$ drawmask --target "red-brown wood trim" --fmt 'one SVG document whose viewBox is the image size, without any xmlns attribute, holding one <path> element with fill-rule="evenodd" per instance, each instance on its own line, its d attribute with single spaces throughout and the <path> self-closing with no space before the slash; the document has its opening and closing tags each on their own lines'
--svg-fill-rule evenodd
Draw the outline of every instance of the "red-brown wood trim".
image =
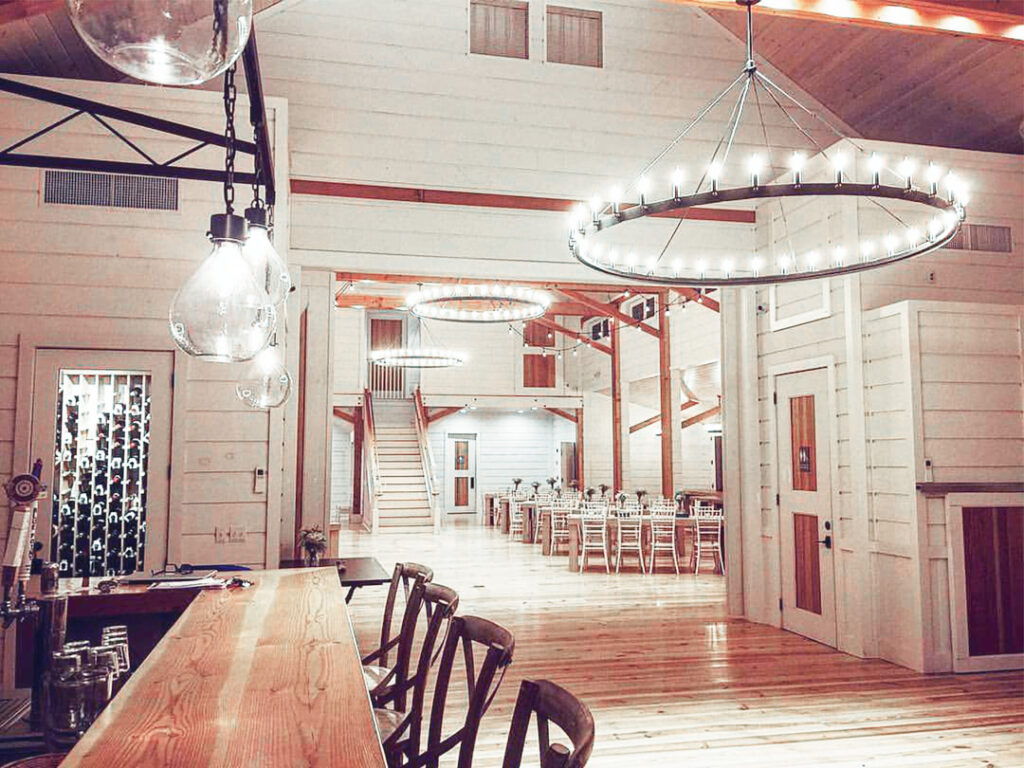
<svg viewBox="0 0 1024 768">
<path fill-rule="evenodd" d="M 700 401 L 696 400 L 688 400 L 680 404 L 680 411 L 686 410 L 691 407 L 700 403 Z"/>
<path fill-rule="evenodd" d="M 535 322 L 567 336 L 582 342 L 587 346 L 610 355 L 612 354 L 612 348 L 600 342 L 595 341 L 580 333 L 547 319 L 542 317 L 534 320 Z"/>
<path fill-rule="evenodd" d="M 721 409 L 720 404 L 689 418 L 682 420 L 681 429 L 685 429 L 689 427 L 702 422 L 720 413 Z"/>
<path fill-rule="evenodd" d="M 715 312 L 720 312 L 720 303 L 716 300 L 704 293 L 692 288 L 673 288 L 677 293 L 687 299 L 688 303 L 691 301 Z"/>
<path fill-rule="evenodd" d="M 661 414 L 659 413 L 630 426 L 629 431 L 631 434 L 661 421 Z"/>
<path fill-rule="evenodd" d="M 944 3 L 939 0 L 903 0 L 895 4 L 916 12 L 912 22 L 890 23 L 880 15 L 886 6 L 895 5 L 887 0 L 861 0 L 843 5 L 842 15 L 828 13 L 827 8 L 817 0 L 790 0 L 785 6 L 763 4 L 754 13 L 809 20 L 849 27 L 865 27 L 915 33 L 953 35 L 969 39 L 986 39 L 1010 43 L 1020 39 L 1009 36 L 1015 34 L 1013 29 L 1023 23 L 1020 15 L 1009 12 L 1000 12 L 992 2 L 983 0 L 978 8 Z M 663 0 L 678 4 L 696 5 L 717 9 L 740 9 L 739 5 L 718 0 Z M 964 17 L 973 24 L 973 33 L 950 27 L 949 17 Z"/>
<path fill-rule="evenodd" d="M 427 412 L 427 423 L 431 424 L 445 417 L 458 412 L 463 408 L 460 406 L 450 406 L 448 407 L 440 407 Z"/>
<path fill-rule="evenodd" d="M 555 407 L 543 406 L 545 410 L 546 410 L 553 414 L 575 423 L 577 422 L 577 417 L 575 414 Z"/>
<path fill-rule="evenodd" d="M 671 407 L 671 364 L 670 327 L 667 305 L 669 291 L 665 290 L 659 293 L 657 300 L 659 331 L 659 384 L 661 432 L 661 475 L 662 497 L 672 499 L 674 482 L 673 477 L 674 462 L 673 441 L 676 419 Z"/>
<path fill-rule="evenodd" d="M 612 422 L 612 486 L 613 494 L 622 489 L 622 426 L 620 372 L 619 322 L 613 317 L 610 321 L 611 339 L 610 353 L 611 359 L 611 376 Z"/>
<path fill-rule="evenodd" d="M 575 408 L 576 418 L 576 473 L 578 488 L 585 488 L 584 479 L 584 412 L 583 408 Z"/>
<path fill-rule="evenodd" d="M 561 293 L 571 300 L 590 308 L 601 315 L 617 319 L 627 326 L 636 327 L 655 337 L 659 337 L 659 330 L 648 325 L 644 322 L 639 322 L 622 312 L 615 306 L 597 301 L 577 291 L 570 289 L 558 289 Z"/>
<path fill-rule="evenodd" d="M 339 182 L 292 178 L 290 182 L 291 193 L 296 194 L 356 199 L 365 199 L 461 206 L 561 212 L 567 212 L 580 203 L 578 200 L 520 195 L 395 186 L 361 183 Z M 689 220 L 750 224 L 756 223 L 756 213 L 752 210 L 711 207 L 697 207 L 679 211 L 672 211 L 658 216 L 668 218 L 685 218 Z"/>
<path fill-rule="evenodd" d="M 353 410 L 354 419 L 353 424 L 353 482 L 352 513 L 357 516 L 362 515 L 361 501 L 363 473 L 364 425 L 362 406 L 356 406 Z"/>
<path fill-rule="evenodd" d="M 303 309 L 299 323 L 299 341 L 297 422 L 296 447 L 296 470 L 294 500 L 293 543 L 294 557 L 299 558 L 301 550 L 299 542 L 300 532 L 303 526 L 304 466 L 306 382 L 308 323 L 308 310 Z"/>
<path fill-rule="evenodd" d="M 333 415 L 350 423 L 355 423 L 355 414 L 341 407 L 335 406 L 333 409 Z"/>
</svg>

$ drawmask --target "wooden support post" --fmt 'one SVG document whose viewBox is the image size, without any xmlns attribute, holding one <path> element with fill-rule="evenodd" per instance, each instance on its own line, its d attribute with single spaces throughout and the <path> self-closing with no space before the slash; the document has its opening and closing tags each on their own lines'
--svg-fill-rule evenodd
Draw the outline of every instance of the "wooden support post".
<svg viewBox="0 0 1024 768">
<path fill-rule="evenodd" d="M 674 461 L 673 442 L 677 416 L 672 404 L 672 388 L 670 334 L 669 316 L 667 312 L 668 290 L 658 293 L 659 345 L 659 368 L 661 435 L 661 493 L 664 498 L 673 498 L 673 471 Z"/>
<path fill-rule="evenodd" d="M 363 466 L 363 442 L 364 426 L 362 406 L 356 406 L 354 410 L 353 430 L 354 434 L 353 441 L 353 456 L 352 469 L 353 473 L 352 510 L 352 515 L 362 515 L 361 503 Z"/>
<path fill-rule="evenodd" d="M 611 385 L 612 407 L 612 486 L 613 494 L 617 493 L 622 487 L 622 426 L 620 353 L 619 332 L 621 327 L 618 319 L 610 318 L 611 340 L 610 348 L 611 354 Z"/>
<path fill-rule="evenodd" d="M 584 480 L 584 413 L 583 408 L 575 408 L 576 418 L 576 473 L 577 485 L 580 490 L 585 489 Z"/>
</svg>

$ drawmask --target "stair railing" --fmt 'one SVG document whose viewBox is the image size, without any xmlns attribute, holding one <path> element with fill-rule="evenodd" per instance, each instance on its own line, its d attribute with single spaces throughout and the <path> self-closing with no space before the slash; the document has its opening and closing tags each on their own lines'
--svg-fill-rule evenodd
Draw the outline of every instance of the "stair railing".
<svg viewBox="0 0 1024 768">
<path fill-rule="evenodd" d="M 377 444 L 373 412 L 373 395 L 369 389 L 364 389 L 363 396 L 363 454 L 366 479 L 366 490 L 364 494 L 364 510 L 363 525 L 373 532 L 377 532 L 379 525 L 379 512 L 376 499 L 383 493 L 383 484 L 380 474 L 377 451 Z M 369 512 L 370 523 L 368 526 L 365 512 Z"/>
<path fill-rule="evenodd" d="M 413 395 L 416 428 L 428 500 L 435 532 L 440 530 L 441 520 L 440 487 L 436 476 L 433 456 L 428 434 L 428 427 L 429 423 L 426 409 L 423 402 L 420 388 L 417 386 Z"/>
</svg>

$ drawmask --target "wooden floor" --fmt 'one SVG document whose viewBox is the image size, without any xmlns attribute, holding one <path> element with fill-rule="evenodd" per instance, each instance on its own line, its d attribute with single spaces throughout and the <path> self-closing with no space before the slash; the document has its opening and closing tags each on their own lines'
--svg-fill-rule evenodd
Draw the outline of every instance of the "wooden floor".
<svg viewBox="0 0 1024 768">
<path fill-rule="evenodd" d="M 565 557 L 542 557 L 538 548 L 510 541 L 492 528 L 458 526 L 438 534 L 371 534 L 343 531 L 341 556 L 374 555 L 389 569 L 396 560 L 415 560 L 435 568 L 435 580 L 460 592 L 460 613 L 484 616 L 507 626 L 516 636 L 515 661 L 480 731 L 475 766 L 499 766 L 514 698 L 522 677 L 550 678 L 570 689 L 588 704 L 596 717 L 596 747 L 589 765 L 595 768 L 826 766 L 830 768 L 876 768 L 894 766 L 1011 768 L 1024 765 L 1024 676 L 1018 673 L 924 676 L 885 662 L 860 660 L 785 631 L 726 617 L 724 578 L 713 575 L 569 573 Z M 351 607 L 360 646 L 370 649 L 378 632 L 385 587 L 357 591 Z"/>
</svg>

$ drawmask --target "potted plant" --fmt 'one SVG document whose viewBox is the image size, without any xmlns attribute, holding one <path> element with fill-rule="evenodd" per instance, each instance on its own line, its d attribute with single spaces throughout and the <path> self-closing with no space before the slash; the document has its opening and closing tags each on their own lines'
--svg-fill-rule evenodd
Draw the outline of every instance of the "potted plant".
<svg viewBox="0 0 1024 768">
<path fill-rule="evenodd" d="M 634 491 L 637 497 L 638 504 L 642 506 L 643 497 L 646 496 L 647 492 L 646 489 L 639 488 Z"/>
<path fill-rule="evenodd" d="M 540 485 L 540 482 L 535 480 L 531 484 L 532 487 L 534 492 L 534 495 L 536 495 Z"/>
<path fill-rule="evenodd" d="M 554 477 L 549 477 L 546 481 L 549 486 L 553 491 L 558 480 Z"/>
<path fill-rule="evenodd" d="M 319 566 L 321 557 L 328 547 L 328 540 L 326 535 L 320 526 L 316 525 L 309 528 L 300 530 L 299 544 L 303 551 L 303 558 L 307 567 L 315 567 Z"/>
<path fill-rule="evenodd" d="M 685 498 L 685 494 L 681 491 L 676 491 L 674 495 L 674 499 L 677 505 L 677 511 L 683 515 L 681 516 L 686 516 L 686 512 L 683 508 L 683 503 Z"/>
<path fill-rule="evenodd" d="M 601 492 L 601 498 L 605 497 L 610 487 L 606 484 L 602 483 L 598 486 Z"/>
<path fill-rule="evenodd" d="M 593 496 L 596 492 L 595 487 L 588 487 L 585 491 L 585 495 L 588 502 L 592 501 Z"/>
<path fill-rule="evenodd" d="M 561 484 L 555 484 L 552 489 L 558 496 L 561 496 L 563 490 Z"/>
<path fill-rule="evenodd" d="M 518 493 L 518 489 L 522 482 L 522 478 L 512 478 L 513 486 L 513 491 Z"/>
<path fill-rule="evenodd" d="M 623 491 L 620 491 L 616 497 L 619 505 L 622 506 L 627 498 L 627 494 Z"/>
</svg>

